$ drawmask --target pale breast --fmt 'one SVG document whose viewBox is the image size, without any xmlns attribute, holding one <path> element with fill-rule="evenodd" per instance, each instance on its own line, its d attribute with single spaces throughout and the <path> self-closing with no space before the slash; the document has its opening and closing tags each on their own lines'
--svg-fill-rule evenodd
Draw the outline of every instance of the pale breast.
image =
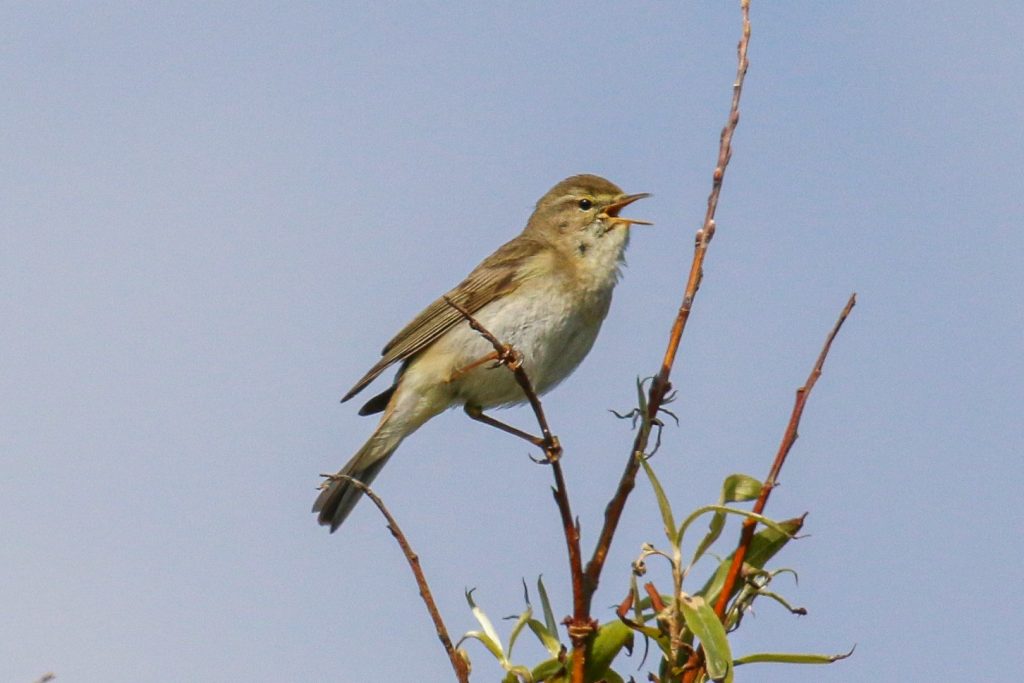
<svg viewBox="0 0 1024 683">
<path fill-rule="evenodd" d="M 509 295 L 489 304 L 476 313 L 475 318 L 503 342 L 511 345 L 524 356 L 524 367 L 538 393 L 545 393 L 573 372 L 592 347 L 611 302 L 611 289 L 573 302 L 562 288 L 544 288 L 532 282 Z M 523 402 L 525 398 L 513 375 L 505 368 L 487 363 L 469 372 L 459 373 L 457 368 L 465 368 L 493 352 L 493 346 L 465 324 L 460 324 L 437 341 L 421 358 L 437 369 L 452 368 L 446 383 L 455 403 L 472 403 L 485 408 Z"/>
</svg>

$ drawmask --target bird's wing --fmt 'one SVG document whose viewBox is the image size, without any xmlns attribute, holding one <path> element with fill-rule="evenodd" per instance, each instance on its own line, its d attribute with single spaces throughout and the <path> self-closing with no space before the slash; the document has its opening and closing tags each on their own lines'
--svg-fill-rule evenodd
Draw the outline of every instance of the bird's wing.
<svg viewBox="0 0 1024 683">
<path fill-rule="evenodd" d="M 547 249 L 546 245 L 521 236 L 504 245 L 475 268 L 465 280 L 447 293 L 447 297 L 471 313 L 475 313 L 486 305 L 512 292 L 524 282 L 537 274 L 536 267 L 541 264 L 528 261 L 529 257 Z M 464 318 L 462 314 L 446 303 L 443 297 L 433 302 L 399 332 L 383 349 L 381 358 L 353 387 L 343 398 L 343 402 L 357 394 L 392 364 L 409 358 L 427 347 Z"/>
</svg>

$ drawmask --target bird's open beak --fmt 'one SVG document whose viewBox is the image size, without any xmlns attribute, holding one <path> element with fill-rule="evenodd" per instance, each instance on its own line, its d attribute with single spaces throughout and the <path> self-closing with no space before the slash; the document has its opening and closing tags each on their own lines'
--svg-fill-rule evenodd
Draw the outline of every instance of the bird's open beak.
<svg viewBox="0 0 1024 683">
<path fill-rule="evenodd" d="M 636 219 L 625 218 L 619 216 L 619 212 L 625 207 L 640 199 L 646 198 L 652 196 L 648 193 L 640 193 L 626 196 L 614 203 L 606 207 L 599 217 L 613 220 L 613 224 L 624 224 L 628 227 L 635 224 L 644 225 L 653 225 L 650 222 Z"/>
</svg>

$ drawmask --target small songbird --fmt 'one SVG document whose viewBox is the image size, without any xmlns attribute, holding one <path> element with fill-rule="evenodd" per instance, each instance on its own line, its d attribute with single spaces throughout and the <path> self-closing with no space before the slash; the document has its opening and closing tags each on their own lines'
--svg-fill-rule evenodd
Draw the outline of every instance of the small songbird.
<svg viewBox="0 0 1024 683">
<path fill-rule="evenodd" d="M 576 175 L 558 183 L 540 199 L 523 232 L 490 255 L 445 296 L 470 313 L 482 326 L 521 355 L 522 365 L 539 395 L 553 388 L 572 373 L 592 347 L 610 305 L 613 290 L 619 278 L 631 225 L 650 223 L 618 216 L 621 209 L 649 194 L 626 194 L 612 182 L 594 175 Z M 469 417 L 495 424 L 482 410 L 525 402 L 525 394 L 508 368 L 500 367 L 493 346 L 469 325 L 465 317 L 442 297 L 428 306 L 384 347 L 381 358 L 341 400 L 345 401 L 356 395 L 392 364 L 402 363 L 390 388 L 368 401 L 359 411 L 360 416 L 384 412 L 372 436 L 339 472 L 369 485 L 404 439 L 428 420 L 452 406 L 463 405 Z M 341 525 L 363 493 L 343 479 L 327 478 L 312 508 L 321 525 L 330 525 L 332 533 Z"/>
</svg>

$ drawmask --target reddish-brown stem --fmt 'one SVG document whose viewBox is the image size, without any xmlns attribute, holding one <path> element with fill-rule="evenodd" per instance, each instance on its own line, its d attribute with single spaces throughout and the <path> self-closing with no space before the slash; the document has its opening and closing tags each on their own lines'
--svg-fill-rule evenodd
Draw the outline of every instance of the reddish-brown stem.
<svg viewBox="0 0 1024 683">
<path fill-rule="evenodd" d="M 412 570 L 422 598 L 433 622 L 438 636 L 450 660 L 457 679 L 461 683 L 469 683 L 469 670 L 467 661 L 460 656 L 453 645 L 433 597 L 421 567 L 418 555 L 414 552 L 394 518 L 382 500 L 369 486 L 358 480 L 346 475 L 333 474 L 324 476 L 334 479 L 342 479 L 359 489 L 375 504 L 385 518 L 389 530 L 398 543 Z"/>
<path fill-rule="evenodd" d="M 823 366 L 835 338 L 856 304 L 856 293 L 850 297 L 830 332 L 804 385 L 797 389 L 793 408 L 772 466 L 752 509 L 754 513 L 762 515 L 772 490 L 777 484 L 778 477 L 789 453 L 797 439 L 800 420 L 810 394 L 822 372 Z M 730 600 L 736 591 L 745 558 L 754 536 L 757 524 L 754 519 L 748 518 L 742 524 L 739 541 L 715 607 L 715 612 L 724 622 Z M 698 649 L 690 657 L 683 679 L 684 683 L 697 680 L 697 676 L 703 669 L 703 649 Z"/>
<path fill-rule="evenodd" d="M 691 310 L 702 280 L 705 255 L 716 230 L 715 216 L 723 181 L 732 153 L 732 139 L 739 120 L 739 106 L 743 84 L 749 63 L 747 57 L 750 34 L 749 0 L 741 0 L 742 22 L 742 35 L 738 47 L 738 69 L 734 83 L 729 117 L 721 133 L 719 152 L 712 178 L 712 186 L 702 227 L 696 234 L 694 253 L 682 300 L 672 327 L 663 360 L 648 393 L 647 422 L 655 419 L 671 386 L 670 375 Z M 599 583 L 601 573 L 627 499 L 634 486 L 639 466 L 639 459 L 647 449 L 650 433 L 649 429 L 640 429 L 638 433 L 616 490 L 605 510 L 605 519 L 593 554 L 587 565 L 585 575 L 586 605 L 588 610 Z"/>
<path fill-rule="evenodd" d="M 539 398 L 521 362 L 521 358 L 512 347 L 502 342 L 475 319 L 470 312 L 446 296 L 445 301 L 465 318 L 472 329 L 479 333 L 493 345 L 499 361 L 511 370 L 532 408 L 543 436 L 540 446 L 545 453 L 547 463 L 551 466 L 555 482 L 553 493 L 559 511 L 567 546 L 573 592 L 573 615 L 565 620 L 573 647 L 571 677 L 572 683 L 584 683 L 586 644 L 597 625 L 589 615 L 589 602 L 586 598 L 579 538 L 579 529 L 573 518 L 569 497 L 560 461 L 562 449 L 557 438 L 551 432 Z"/>
<path fill-rule="evenodd" d="M 790 418 L 771 468 L 753 508 L 753 513 L 762 514 L 772 490 L 776 485 L 779 474 L 791 449 L 798 437 L 798 427 L 809 395 L 821 374 L 825 360 L 833 342 L 843 324 L 856 304 L 856 293 L 850 297 L 829 335 L 804 385 L 797 389 L 795 401 Z M 727 576 L 715 607 L 716 613 L 720 618 L 724 618 L 731 593 L 737 582 L 748 549 L 753 538 L 757 522 L 751 518 L 747 518 L 742 525 L 740 540 Z"/>
</svg>

